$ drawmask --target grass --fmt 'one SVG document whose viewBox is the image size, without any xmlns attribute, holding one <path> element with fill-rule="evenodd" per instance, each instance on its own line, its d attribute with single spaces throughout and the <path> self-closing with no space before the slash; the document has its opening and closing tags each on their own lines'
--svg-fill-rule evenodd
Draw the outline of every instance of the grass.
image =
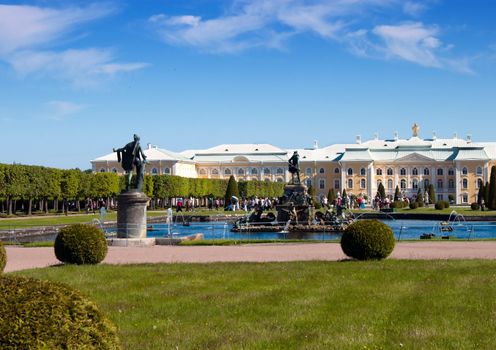
<svg viewBox="0 0 496 350">
<path fill-rule="evenodd" d="M 101 308 L 119 328 L 119 335 L 125 349 L 408 349 L 493 349 L 496 342 L 496 261 L 464 260 L 452 261 L 401 261 L 388 260 L 380 262 L 325 262 L 170 264 L 113 266 L 64 266 L 25 271 L 19 274 L 66 283 L 82 291 L 99 304 Z"/>
</svg>

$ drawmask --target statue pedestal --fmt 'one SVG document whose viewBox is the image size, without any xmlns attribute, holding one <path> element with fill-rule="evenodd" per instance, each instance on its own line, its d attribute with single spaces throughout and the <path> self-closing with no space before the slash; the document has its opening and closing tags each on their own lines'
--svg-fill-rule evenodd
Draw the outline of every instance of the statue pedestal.
<svg viewBox="0 0 496 350">
<path fill-rule="evenodd" d="M 147 222 L 146 209 L 149 199 L 143 192 L 135 190 L 129 190 L 131 191 L 122 192 L 118 197 L 117 229 L 117 238 L 146 238 L 147 232 Z"/>
<path fill-rule="evenodd" d="M 302 184 L 287 184 L 284 188 L 284 194 L 281 198 L 281 203 L 276 206 L 277 214 L 277 222 L 287 223 L 290 219 L 292 224 L 310 224 L 313 218 L 309 197 L 306 186 Z"/>
</svg>

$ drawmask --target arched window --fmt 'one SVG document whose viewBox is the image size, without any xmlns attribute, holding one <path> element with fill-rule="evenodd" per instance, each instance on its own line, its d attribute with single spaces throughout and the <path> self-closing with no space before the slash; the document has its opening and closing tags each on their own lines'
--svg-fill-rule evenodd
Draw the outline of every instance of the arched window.
<svg viewBox="0 0 496 350">
<path fill-rule="evenodd" d="M 401 168 L 400 171 L 400 175 L 404 175 L 402 176 L 406 175 L 406 169 L 405 168 Z"/>
<path fill-rule="evenodd" d="M 403 191 L 404 190 L 406 189 L 406 180 L 404 179 L 403 178 L 400 182 L 400 187 Z"/>
<path fill-rule="evenodd" d="M 360 170 L 360 174 L 361 176 L 365 176 L 366 174 L 366 169 L 365 168 L 361 168 Z"/>
<path fill-rule="evenodd" d="M 312 175 L 312 169 L 310 168 L 306 168 L 306 174 L 308 175 Z"/>
<path fill-rule="evenodd" d="M 413 181 L 412 179 L 412 188 L 414 189 L 418 189 L 418 180 L 414 179 Z"/>
<path fill-rule="evenodd" d="M 476 172 L 477 175 L 480 176 L 481 176 L 483 172 L 482 167 L 477 167 Z"/>
<path fill-rule="evenodd" d="M 152 168 L 151 174 L 153 175 L 157 175 L 158 173 L 158 169 L 156 168 Z"/>
<path fill-rule="evenodd" d="M 348 188 L 351 189 L 353 188 L 353 180 L 352 179 L 348 179 Z"/>
<path fill-rule="evenodd" d="M 477 181 L 477 188 L 480 189 L 483 183 L 482 179 L 480 178 L 478 178 Z"/>
<path fill-rule="evenodd" d="M 427 189 L 429 187 L 430 183 L 431 182 L 427 179 L 424 179 L 424 189 Z"/>
<path fill-rule="evenodd" d="M 352 168 L 348 168 L 347 173 L 349 176 L 353 175 L 353 169 Z"/>
<path fill-rule="evenodd" d="M 388 190 L 392 190 L 393 188 L 393 181 L 390 179 L 387 184 L 388 184 Z"/>
<path fill-rule="evenodd" d="M 426 176 L 427 176 L 431 173 L 430 172 L 428 168 L 424 168 L 423 174 Z"/>
<path fill-rule="evenodd" d="M 455 175 L 454 169 L 453 168 L 449 168 L 448 171 L 448 175 L 452 176 Z"/>
<path fill-rule="evenodd" d="M 312 186 L 312 180 L 308 178 L 306 180 L 306 186 L 308 187 Z"/>
<path fill-rule="evenodd" d="M 468 169 L 465 167 L 463 167 L 462 172 L 463 175 L 467 175 L 468 173 Z"/>
<path fill-rule="evenodd" d="M 462 187 L 463 189 L 467 189 L 468 187 L 468 181 L 467 179 L 463 179 L 462 182 Z"/>
<path fill-rule="evenodd" d="M 117 169 L 116 168 L 112 168 L 112 172 L 115 173 L 117 173 Z"/>
<path fill-rule="evenodd" d="M 468 194 L 464 193 L 462 196 L 462 199 L 463 203 L 468 203 Z"/>
<path fill-rule="evenodd" d="M 453 179 L 449 179 L 448 184 L 449 189 L 454 189 L 455 187 L 455 183 Z"/>
<path fill-rule="evenodd" d="M 361 179 L 360 182 L 360 187 L 361 189 L 365 189 L 366 187 L 366 181 L 365 179 Z"/>
<path fill-rule="evenodd" d="M 245 174 L 244 169 L 240 168 L 237 170 L 237 174 L 240 175 L 244 175 Z"/>
<path fill-rule="evenodd" d="M 376 175 L 378 176 L 382 176 L 382 170 L 383 169 L 379 168 L 377 169 L 376 170 Z"/>
<path fill-rule="evenodd" d="M 166 174 L 170 174 L 171 172 L 170 168 L 167 167 L 163 169 L 163 173 Z M 205 173 L 206 173 L 206 172 L 204 169 Z"/>
<path fill-rule="evenodd" d="M 100 171 L 101 173 L 106 172 L 105 168 L 101 168 Z"/>
<path fill-rule="evenodd" d="M 334 187 L 335 189 L 339 189 L 340 187 L 340 180 L 334 180 Z"/>
<path fill-rule="evenodd" d="M 206 170 L 202 168 L 202 170 L 201 168 L 199 172 L 200 174 L 201 175 L 206 175 Z"/>
<path fill-rule="evenodd" d="M 319 189 L 325 189 L 325 181 L 324 179 L 320 179 L 319 182 Z"/>
<path fill-rule="evenodd" d="M 215 169 L 215 168 L 211 170 L 212 175 L 218 175 L 219 173 L 218 169 Z"/>
<path fill-rule="evenodd" d="M 270 175 L 271 172 L 269 168 L 264 168 L 264 174 L 266 175 Z"/>
<path fill-rule="evenodd" d="M 335 168 L 334 171 L 334 173 L 339 173 L 340 172 L 339 168 Z"/>
<path fill-rule="evenodd" d="M 387 175 L 393 175 L 393 169 L 392 168 L 388 168 L 387 171 Z"/>
<path fill-rule="evenodd" d="M 320 174 L 324 174 L 325 173 L 325 169 L 324 168 L 320 168 L 319 171 Z"/>
<path fill-rule="evenodd" d="M 443 180 L 439 179 L 437 181 L 437 185 L 438 189 L 442 189 L 443 187 Z"/>
<path fill-rule="evenodd" d="M 283 169 L 281 168 L 277 168 L 276 173 L 277 174 L 279 175 L 284 173 Z"/>
<path fill-rule="evenodd" d="M 230 169 L 228 168 L 227 167 L 224 171 L 224 174 L 227 175 L 231 175 L 232 173 Z"/>
<path fill-rule="evenodd" d="M 418 169 L 417 168 L 413 168 L 412 171 L 412 175 L 418 175 Z"/>
<path fill-rule="evenodd" d="M 251 170 L 251 174 L 253 175 L 257 175 L 258 174 L 258 170 L 256 168 L 252 168 Z"/>
<path fill-rule="evenodd" d="M 442 176 L 443 174 L 443 169 L 442 168 L 438 168 L 437 170 L 437 174 L 438 176 Z"/>
</svg>

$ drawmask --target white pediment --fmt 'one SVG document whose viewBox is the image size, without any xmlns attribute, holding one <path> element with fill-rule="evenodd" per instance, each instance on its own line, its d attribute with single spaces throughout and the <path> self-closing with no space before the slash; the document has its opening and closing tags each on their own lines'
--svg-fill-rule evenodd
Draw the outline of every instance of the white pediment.
<svg viewBox="0 0 496 350">
<path fill-rule="evenodd" d="M 410 154 L 400 158 L 396 159 L 395 162 L 401 162 L 416 163 L 435 162 L 435 160 L 429 157 L 416 153 L 412 153 Z"/>
</svg>

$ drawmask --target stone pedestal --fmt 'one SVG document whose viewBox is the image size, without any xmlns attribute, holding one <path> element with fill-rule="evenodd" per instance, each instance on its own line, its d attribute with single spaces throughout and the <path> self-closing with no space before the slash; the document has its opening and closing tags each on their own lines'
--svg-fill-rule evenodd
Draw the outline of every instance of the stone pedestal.
<svg viewBox="0 0 496 350">
<path fill-rule="evenodd" d="M 147 221 L 146 210 L 149 199 L 143 192 L 135 190 L 129 190 L 131 191 L 122 192 L 118 197 L 117 229 L 117 238 L 146 238 L 147 232 Z"/>
<path fill-rule="evenodd" d="M 310 201 L 310 197 L 307 192 L 307 187 L 302 184 L 287 184 L 284 188 L 284 194 L 279 205 L 276 206 L 277 214 L 277 222 L 287 223 L 290 219 L 292 224 L 310 224 L 313 218 Z"/>
</svg>

